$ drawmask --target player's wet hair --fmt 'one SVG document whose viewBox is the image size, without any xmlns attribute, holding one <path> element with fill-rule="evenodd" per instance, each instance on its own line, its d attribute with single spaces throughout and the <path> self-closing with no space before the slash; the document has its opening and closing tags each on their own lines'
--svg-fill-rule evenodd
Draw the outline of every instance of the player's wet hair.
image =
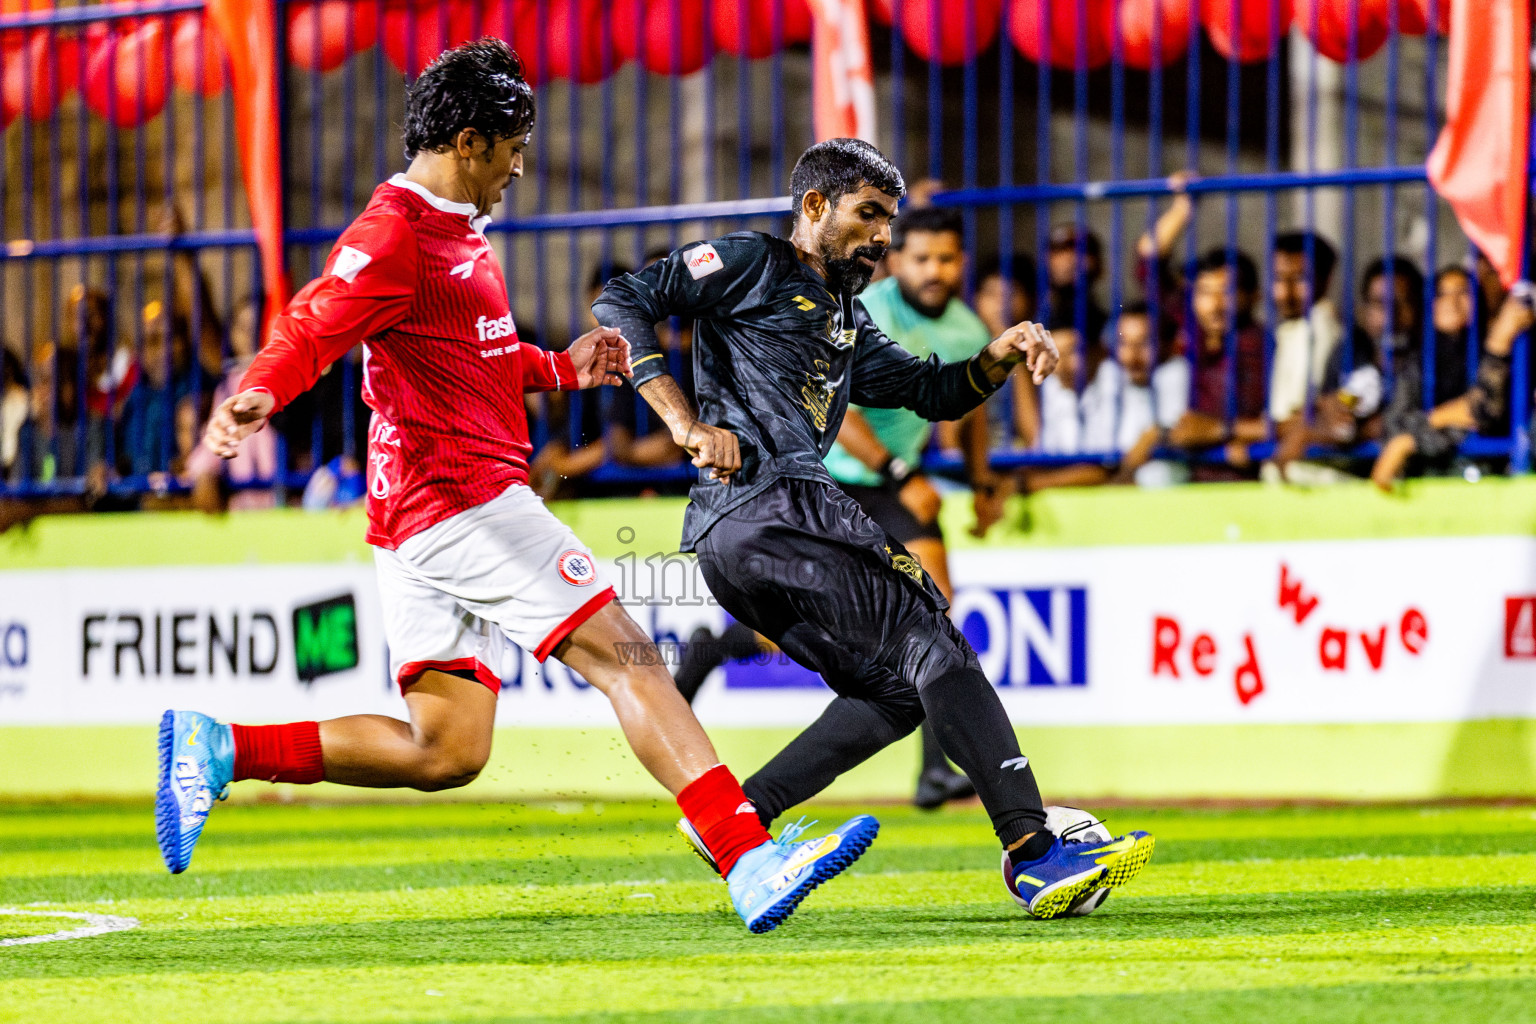
<svg viewBox="0 0 1536 1024">
<path fill-rule="evenodd" d="M 903 248 L 908 235 L 915 233 L 953 233 L 963 246 L 964 235 L 963 222 L 960 212 L 954 208 L 923 207 L 904 212 L 892 224 L 891 249 L 898 250 Z"/>
<path fill-rule="evenodd" d="M 525 78 L 523 62 L 505 41 L 489 37 L 452 47 L 437 57 L 405 91 L 404 154 L 409 161 L 422 151 L 437 151 L 452 145 L 462 129 L 473 129 L 493 143 L 527 135 L 535 125 L 535 94 Z"/>
<path fill-rule="evenodd" d="M 791 173 L 790 182 L 793 216 L 799 217 L 805 194 L 813 190 L 824 196 L 834 208 L 841 198 L 867 184 L 898 200 L 905 195 L 906 189 L 900 170 L 874 146 L 860 139 L 848 138 L 834 138 L 814 145 L 804 151 Z"/>
</svg>

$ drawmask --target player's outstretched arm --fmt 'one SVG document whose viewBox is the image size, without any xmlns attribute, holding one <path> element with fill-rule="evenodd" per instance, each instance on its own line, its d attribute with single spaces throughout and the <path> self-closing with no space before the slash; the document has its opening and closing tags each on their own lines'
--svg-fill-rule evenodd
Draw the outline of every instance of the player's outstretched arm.
<svg viewBox="0 0 1536 1024">
<path fill-rule="evenodd" d="M 1022 362 L 1036 385 L 1041 385 L 1055 370 L 1059 361 L 1059 353 L 1049 331 L 1040 324 L 1026 321 L 1008 329 L 983 350 L 978 359 L 981 368 L 992 382 L 1001 383 L 1015 366 Z"/>
<path fill-rule="evenodd" d="M 230 459 L 237 455 L 241 441 L 262 429 L 275 408 L 275 400 L 269 392 L 262 390 L 247 390 L 228 398 L 213 411 L 205 431 L 205 444 L 221 458 Z"/>
<path fill-rule="evenodd" d="M 711 469 L 710 477 L 728 482 L 732 474 L 741 468 L 740 442 L 733 432 L 704 423 L 698 419 L 691 404 L 673 377 L 663 374 L 651 378 L 636 388 L 667 426 L 675 444 L 687 451 L 694 467 Z"/>
<path fill-rule="evenodd" d="M 630 361 L 630 346 L 616 327 L 600 327 L 583 335 L 571 343 L 567 351 L 577 376 L 577 389 L 585 389 L 599 386 L 620 384 L 633 373 Z"/>
<path fill-rule="evenodd" d="M 995 392 L 1015 365 L 1026 363 L 1038 383 L 1054 371 L 1059 354 L 1048 332 L 1038 324 L 1024 323 L 1009 329 L 971 359 L 945 364 L 932 355 L 922 361 L 891 341 L 872 321 L 860 303 L 855 302 L 855 323 L 858 333 L 852 370 L 850 402 L 866 407 L 907 408 L 932 421 L 959 419 Z"/>
</svg>

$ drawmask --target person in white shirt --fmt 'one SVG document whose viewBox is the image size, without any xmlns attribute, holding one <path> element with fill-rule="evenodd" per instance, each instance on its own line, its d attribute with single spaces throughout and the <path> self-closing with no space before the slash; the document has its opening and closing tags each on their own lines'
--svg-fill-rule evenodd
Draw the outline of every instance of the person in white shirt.
<svg viewBox="0 0 1536 1024">
<path fill-rule="evenodd" d="M 1158 344 L 1150 309 L 1144 301 L 1127 304 L 1105 331 L 1114 344 L 1113 359 L 1102 359 L 1080 396 L 1073 386 L 1081 349 L 1076 332 L 1066 328 L 1052 331 L 1063 359 L 1056 373 L 1040 387 L 1035 450 L 1052 455 L 1084 455 L 1082 463 L 1030 469 L 1023 474 L 1022 485 L 1028 493 L 1051 487 L 1096 485 L 1109 482 L 1123 453 L 1148 437 L 1154 438 L 1177 422 L 1189 407 L 1189 362 L 1174 355 L 1168 339 Z M 1187 466 L 1159 461 L 1142 465 L 1126 477 L 1147 487 L 1188 480 Z"/>
<path fill-rule="evenodd" d="M 1144 300 L 1126 304 L 1108 329 L 1114 341 L 1114 360 L 1104 362 L 1083 397 L 1084 450 L 1099 452 L 1127 450 L 1149 427 L 1171 427 L 1188 407 L 1189 369 L 1187 360 L 1177 358 L 1168 344 L 1158 344 L 1154 338 L 1151 312 Z"/>
<path fill-rule="evenodd" d="M 1304 413 L 1310 393 L 1315 394 L 1321 389 L 1332 355 L 1342 337 L 1342 329 L 1332 302 L 1327 297 L 1336 261 L 1335 249 L 1326 240 L 1312 232 L 1295 231 L 1279 234 L 1274 241 L 1271 291 L 1277 320 L 1270 380 L 1269 413 L 1272 423 L 1281 424 Z"/>
</svg>

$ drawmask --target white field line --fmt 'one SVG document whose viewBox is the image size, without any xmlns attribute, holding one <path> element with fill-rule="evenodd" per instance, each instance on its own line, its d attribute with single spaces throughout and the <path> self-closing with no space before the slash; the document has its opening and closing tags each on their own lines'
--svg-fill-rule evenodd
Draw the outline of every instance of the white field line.
<svg viewBox="0 0 1536 1024">
<path fill-rule="evenodd" d="M 0 908 L 0 915 L 74 919 L 86 922 L 82 927 L 40 935 L 1 939 L 0 946 L 14 946 L 83 938 L 136 928 L 140 923 L 136 918 L 121 916 L 59 911 L 38 911 L 13 908 Z"/>
</svg>

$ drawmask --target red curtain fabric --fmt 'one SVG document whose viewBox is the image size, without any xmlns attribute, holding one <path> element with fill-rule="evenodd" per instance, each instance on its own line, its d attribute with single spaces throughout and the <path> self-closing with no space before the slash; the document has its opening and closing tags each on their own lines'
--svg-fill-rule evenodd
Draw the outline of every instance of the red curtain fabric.
<svg viewBox="0 0 1536 1024">
<path fill-rule="evenodd" d="M 1497 268 L 1506 286 L 1520 277 L 1528 189 L 1527 166 L 1530 120 L 1530 0 L 1455 0 L 1452 5 L 1446 123 L 1427 163 L 1428 178 L 1451 206 L 1463 230 Z"/>
<path fill-rule="evenodd" d="M 814 130 L 817 141 L 840 137 L 857 137 L 875 144 L 875 114 L 873 74 L 870 56 L 867 19 L 863 0 L 809 0 L 814 22 L 812 45 L 813 67 Z"/>
<path fill-rule="evenodd" d="M 206 16 L 228 49 L 233 84 L 237 139 L 240 148 L 248 205 L 258 244 L 266 296 L 262 335 L 264 340 L 271 322 L 287 303 L 291 287 L 285 269 L 283 237 L 284 231 L 277 89 L 277 50 L 274 0 L 206 0 Z"/>
</svg>

